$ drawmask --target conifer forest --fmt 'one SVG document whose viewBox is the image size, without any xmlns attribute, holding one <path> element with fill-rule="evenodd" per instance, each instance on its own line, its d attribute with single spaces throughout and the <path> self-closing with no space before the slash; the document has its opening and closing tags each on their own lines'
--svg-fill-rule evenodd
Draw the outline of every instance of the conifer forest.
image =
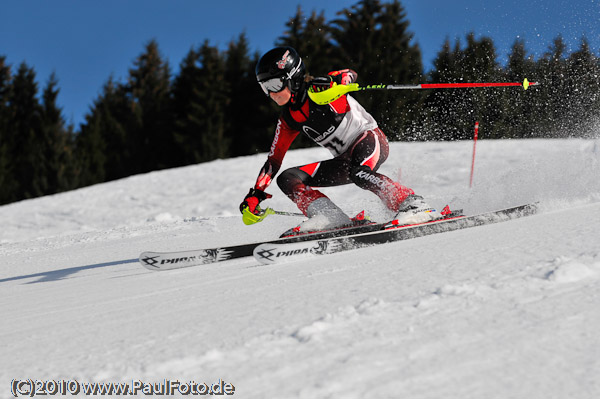
<svg viewBox="0 0 600 399">
<path fill-rule="evenodd" d="M 261 54 L 252 52 L 245 34 L 241 33 L 224 48 L 218 48 L 202 38 L 190 38 L 191 49 L 175 69 L 161 56 L 160 43 L 150 37 L 135 59 L 124 82 L 108 76 L 80 126 L 68 125 L 56 101 L 61 85 L 54 75 L 42 78 L 44 84 L 40 87 L 33 65 L 7 65 L 6 54 L 0 56 L 0 204 L 51 194 L 151 171 L 268 151 L 273 137 L 279 107 L 266 98 L 256 81 L 254 69 Z M 579 48 L 569 52 L 561 36 L 554 38 L 544 54 L 534 57 L 528 53 L 526 42 L 516 37 L 509 54 L 498 54 L 492 39 L 473 32 L 462 38 L 441 43 L 431 71 L 424 71 L 421 51 L 410 29 L 410 22 L 400 1 L 361 0 L 350 8 L 340 10 L 334 20 L 326 20 L 323 14 L 298 8 L 272 44 L 292 46 L 300 53 L 310 76 L 324 76 L 330 71 L 347 68 L 358 71 L 358 84 L 398 84 L 480 82 L 521 82 L 524 78 L 541 84 L 526 91 L 518 88 L 498 88 L 447 90 L 364 91 L 352 94 L 375 118 L 391 141 L 464 140 L 472 138 L 475 120 L 482 124 L 480 139 L 545 138 L 583 137 L 597 126 L 600 107 L 600 56 L 582 36 Z M 299 136 L 293 147 L 312 145 L 308 139 Z M 501 56 L 508 58 L 504 66 L 498 61 Z"/>
</svg>

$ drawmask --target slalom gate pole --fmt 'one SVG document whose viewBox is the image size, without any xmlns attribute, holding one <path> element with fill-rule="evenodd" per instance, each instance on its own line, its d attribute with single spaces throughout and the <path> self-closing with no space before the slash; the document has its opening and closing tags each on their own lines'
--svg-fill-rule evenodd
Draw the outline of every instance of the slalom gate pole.
<svg viewBox="0 0 600 399">
<path fill-rule="evenodd" d="M 475 123 L 474 137 L 473 140 L 473 145 L 472 160 L 470 178 L 469 187 L 472 188 L 473 179 L 476 150 L 476 146 L 478 137 L 479 123 L 477 120 Z"/>
</svg>

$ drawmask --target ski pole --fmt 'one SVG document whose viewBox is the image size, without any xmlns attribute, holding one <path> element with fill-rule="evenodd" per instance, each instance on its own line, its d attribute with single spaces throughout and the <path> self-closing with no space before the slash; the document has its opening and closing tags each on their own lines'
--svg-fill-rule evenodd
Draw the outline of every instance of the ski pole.
<svg viewBox="0 0 600 399">
<path fill-rule="evenodd" d="M 330 88 L 323 91 L 315 92 L 311 86 L 309 89 L 308 94 L 312 101 L 320 105 L 328 104 L 348 93 L 356 91 L 373 90 L 410 90 L 433 89 L 466 88 L 501 87 L 507 87 L 518 86 L 522 87 L 526 90 L 531 86 L 536 86 L 540 83 L 530 82 L 525 78 L 523 82 L 498 82 L 476 83 L 437 83 L 427 84 L 405 85 L 381 84 L 377 84 L 361 86 L 357 83 L 353 83 L 346 85 L 340 85 L 336 84 Z"/>
<path fill-rule="evenodd" d="M 260 222 L 270 215 L 293 216 L 304 216 L 303 214 L 299 213 L 279 211 L 274 210 L 271 208 L 267 208 L 263 210 L 257 207 L 258 212 L 257 214 L 253 213 L 246 206 L 242 212 L 243 216 L 243 220 L 244 224 L 249 225 L 254 224 Z"/>
<path fill-rule="evenodd" d="M 297 212 L 292 212 L 280 211 L 274 210 L 270 208 L 266 208 L 268 209 L 273 213 L 271 214 L 286 216 L 304 216 L 304 214 Z"/>
</svg>

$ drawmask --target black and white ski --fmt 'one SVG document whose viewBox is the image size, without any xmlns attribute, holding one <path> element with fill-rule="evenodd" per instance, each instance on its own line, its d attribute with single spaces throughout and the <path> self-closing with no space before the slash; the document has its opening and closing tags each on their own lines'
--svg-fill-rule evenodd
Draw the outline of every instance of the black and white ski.
<svg viewBox="0 0 600 399">
<path fill-rule="evenodd" d="M 150 270 L 157 271 L 169 270 L 219 262 L 239 258 L 252 256 L 254 248 L 265 242 L 254 242 L 245 244 L 206 249 L 172 252 L 144 252 L 138 257 L 141 265 Z M 267 242 L 269 243 L 286 244 L 320 239 L 324 239 L 381 230 L 385 227 L 385 223 L 373 223 L 369 224 L 349 227 L 335 230 L 325 231 L 282 238 Z"/>
<path fill-rule="evenodd" d="M 500 222 L 506 221 L 534 214 L 538 207 L 534 204 L 520 206 L 491 212 L 482 213 L 478 215 L 449 218 L 415 225 L 394 227 L 378 231 L 327 239 L 319 239 L 305 242 L 293 243 L 266 243 L 256 246 L 253 252 L 254 256 L 260 263 L 271 264 L 298 260 L 308 257 L 335 253 L 363 247 L 410 239 L 440 233 Z"/>
<path fill-rule="evenodd" d="M 139 257 L 140 264 L 149 270 L 158 271 L 170 270 L 208 264 L 256 255 L 258 246 L 262 249 L 269 248 L 275 249 L 280 248 L 282 253 L 289 252 L 292 247 L 286 250 L 284 245 L 310 242 L 311 250 L 318 242 L 327 242 L 327 248 L 319 252 L 331 253 L 356 247 L 394 241 L 484 224 L 502 221 L 535 213 L 536 206 L 531 204 L 473 216 L 456 216 L 456 213 L 449 214 L 445 219 L 420 225 L 404 227 L 394 227 L 384 230 L 389 223 L 376 223 L 329 231 L 318 232 L 279 239 L 266 242 L 257 242 L 237 245 L 187 251 L 167 252 L 143 252 Z M 273 263 L 268 261 L 269 256 L 260 256 L 256 257 L 260 262 Z M 352 241 L 343 239 L 346 237 L 355 239 Z"/>
</svg>

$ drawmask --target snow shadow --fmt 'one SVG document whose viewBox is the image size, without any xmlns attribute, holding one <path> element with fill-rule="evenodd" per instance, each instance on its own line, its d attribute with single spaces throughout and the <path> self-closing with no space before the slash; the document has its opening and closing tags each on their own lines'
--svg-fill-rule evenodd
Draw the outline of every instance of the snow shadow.
<svg viewBox="0 0 600 399">
<path fill-rule="evenodd" d="M 83 266 L 55 270 L 32 274 L 0 279 L 0 283 L 20 280 L 24 280 L 32 278 L 40 278 L 36 280 L 25 283 L 30 284 L 48 282 L 62 280 L 73 274 L 77 273 L 81 271 L 99 268 L 115 266 L 123 264 L 138 262 L 138 257 L 134 259 L 120 260 L 115 261 Z"/>
</svg>

